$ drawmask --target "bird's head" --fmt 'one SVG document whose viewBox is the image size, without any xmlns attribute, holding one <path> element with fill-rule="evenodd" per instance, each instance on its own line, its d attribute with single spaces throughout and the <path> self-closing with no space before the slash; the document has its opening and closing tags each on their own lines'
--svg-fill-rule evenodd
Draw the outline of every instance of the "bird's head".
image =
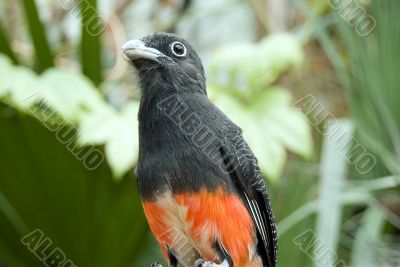
<svg viewBox="0 0 400 267">
<path fill-rule="evenodd" d="M 182 38 L 170 33 L 157 32 L 139 39 L 127 41 L 122 47 L 123 52 L 136 71 L 142 91 L 150 90 L 150 88 L 159 88 L 156 90 L 164 90 L 168 89 L 175 90 L 194 90 L 206 93 L 204 70 L 200 58 L 190 44 Z"/>
</svg>

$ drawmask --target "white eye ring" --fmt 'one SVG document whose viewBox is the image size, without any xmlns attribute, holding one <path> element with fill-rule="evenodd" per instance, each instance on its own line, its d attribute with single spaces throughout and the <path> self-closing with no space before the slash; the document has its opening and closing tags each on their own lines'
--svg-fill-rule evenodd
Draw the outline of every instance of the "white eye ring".
<svg viewBox="0 0 400 267">
<path fill-rule="evenodd" d="M 171 44 L 171 50 L 174 55 L 178 57 L 182 57 L 186 56 L 187 50 L 184 44 L 180 42 L 176 41 Z M 183 49 L 183 52 L 181 53 L 177 51 L 176 51 L 175 47 L 176 45 L 180 45 Z"/>
</svg>

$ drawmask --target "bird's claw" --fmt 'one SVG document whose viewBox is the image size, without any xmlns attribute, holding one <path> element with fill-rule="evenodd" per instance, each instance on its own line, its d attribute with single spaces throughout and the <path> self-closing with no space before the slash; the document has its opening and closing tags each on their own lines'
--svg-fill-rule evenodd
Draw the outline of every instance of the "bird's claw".
<svg viewBox="0 0 400 267">
<path fill-rule="evenodd" d="M 151 264 L 151 267 L 163 267 L 160 263 L 156 262 L 155 262 Z"/>
<path fill-rule="evenodd" d="M 206 261 L 202 259 L 199 259 L 195 261 L 194 266 L 195 267 L 206 267 L 210 266 L 210 262 Z"/>
<path fill-rule="evenodd" d="M 213 262 L 209 261 L 206 261 L 202 259 L 195 260 L 194 267 L 229 267 L 229 263 L 228 265 L 227 261 L 223 261 L 221 264 L 217 264 Z"/>
</svg>

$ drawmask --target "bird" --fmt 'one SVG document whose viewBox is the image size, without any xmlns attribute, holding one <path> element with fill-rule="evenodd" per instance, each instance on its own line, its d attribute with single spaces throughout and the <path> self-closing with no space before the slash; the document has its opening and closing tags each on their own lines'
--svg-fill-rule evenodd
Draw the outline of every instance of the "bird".
<svg viewBox="0 0 400 267">
<path fill-rule="evenodd" d="M 137 85 L 140 89 L 140 101 L 138 114 L 139 156 L 136 168 L 137 184 L 145 216 L 151 231 L 159 245 L 168 265 L 174 267 L 187 266 L 204 267 L 273 267 L 277 265 L 277 233 L 274 216 L 264 179 L 255 156 L 242 136 L 242 130 L 217 107 L 211 102 L 207 95 L 205 72 L 200 58 L 191 44 L 174 33 L 156 32 L 141 38 L 127 41 L 122 47 L 122 54 L 132 68 Z M 161 266 L 158 262 L 151 266 Z"/>
</svg>

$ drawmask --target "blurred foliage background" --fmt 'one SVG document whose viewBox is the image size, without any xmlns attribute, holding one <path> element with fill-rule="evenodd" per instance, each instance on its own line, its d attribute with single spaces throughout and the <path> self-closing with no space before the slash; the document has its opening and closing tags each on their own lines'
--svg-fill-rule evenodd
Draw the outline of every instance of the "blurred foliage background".
<svg viewBox="0 0 400 267">
<path fill-rule="evenodd" d="M 400 24 L 398 0 L 362 0 L 345 1 L 311 0 L 122 0 L 116 1 L 94 0 L 17 0 L 1 0 L 0 8 L 0 266 L 43 266 L 43 262 L 21 242 L 21 238 L 38 228 L 52 241 L 44 255 L 58 246 L 76 266 L 148 266 L 155 260 L 162 261 L 159 250 L 147 227 L 136 188 L 134 173 L 138 150 L 137 129 L 138 91 L 133 74 L 123 60 L 119 47 L 127 40 L 140 37 L 155 31 L 175 32 L 191 42 L 202 57 L 207 73 L 209 97 L 242 128 L 246 139 L 258 158 L 271 195 L 279 232 L 279 266 L 400 266 L 400 109 L 397 102 L 400 98 Z"/>
</svg>

